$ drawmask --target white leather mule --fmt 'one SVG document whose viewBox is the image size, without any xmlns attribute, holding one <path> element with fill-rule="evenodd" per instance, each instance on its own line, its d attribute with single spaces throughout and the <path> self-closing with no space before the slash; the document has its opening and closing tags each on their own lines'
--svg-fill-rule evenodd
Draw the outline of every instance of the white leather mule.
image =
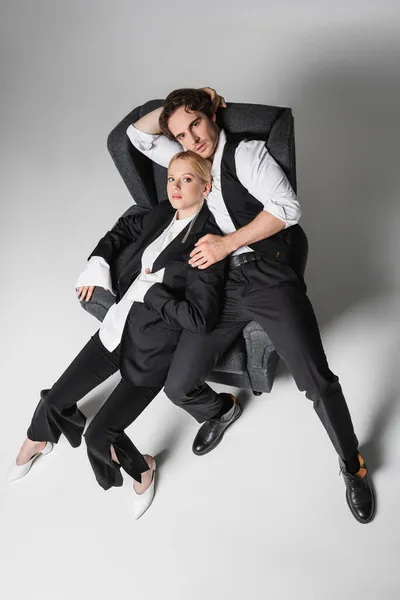
<svg viewBox="0 0 400 600">
<path fill-rule="evenodd" d="M 134 505 L 133 509 L 134 513 L 134 518 L 139 519 L 147 510 L 153 501 L 155 488 L 156 463 L 154 459 L 154 468 L 153 472 L 152 481 L 150 485 L 144 493 L 139 495 L 134 488 Z"/>
<path fill-rule="evenodd" d="M 45 447 L 39 452 L 33 455 L 31 459 L 26 463 L 22 465 L 17 465 L 15 459 L 9 470 L 6 477 L 6 481 L 11 482 L 19 479 L 23 477 L 28 473 L 32 466 L 35 460 L 41 455 L 47 455 L 52 451 L 54 446 L 52 442 L 47 442 Z"/>
</svg>

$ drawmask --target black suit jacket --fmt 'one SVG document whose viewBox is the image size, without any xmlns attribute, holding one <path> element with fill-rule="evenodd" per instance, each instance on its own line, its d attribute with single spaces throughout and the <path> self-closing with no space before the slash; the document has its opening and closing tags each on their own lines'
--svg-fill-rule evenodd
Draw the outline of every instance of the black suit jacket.
<svg viewBox="0 0 400 600">
<path fill-rule="evenodd" d="M 164 249 L 154 263 L 153 272 L 165 267 L 163 283 L 156 283 L 145 294 L 143 303 L 133 303 L 124 328 L 120 349 L 120 368 L 122 377 L 127 381 L 138 386 L 163 385 L 183 328 L 199 334 L 210 330 L 217 322 L 223 305 L 226 260 L 219 262 L 204 270 L 192 267 L 188 264 L 189 256 L 197 240 L 207 234 L 222 235 L 205 202 L 187 238 L 183 243 L 189 225 Z M 140 272 L 142 255 L 146 247 L 158 237 L 170 222 L 175 211 L 168 201 L 164 201 L 148 213 L 123 217 L 100 241 L 90 256 L 101 256 L 110 264 L 111 270 L 119 253 L 129 245 L 127 262 L 118 280 L 117 303 Z M 182 368 L 190 368 L 189 364 Z"/>
</svg>

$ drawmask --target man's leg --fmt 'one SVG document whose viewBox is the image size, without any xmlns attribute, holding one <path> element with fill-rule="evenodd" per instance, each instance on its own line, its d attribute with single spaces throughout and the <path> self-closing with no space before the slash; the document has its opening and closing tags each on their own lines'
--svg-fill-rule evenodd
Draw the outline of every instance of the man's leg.
<svg viewBox="0 0 400 600">
<path fill-rule="evenodd" d="M 306 396 L 310 399 L 338 454 L 347 488 L 347 499 L 350 509 L 357 520 L 364 523 L 372 520 L 374 512 L 374 498 L 363 460 L 358 453 L 358 443 L 348 408 L 337 376 L 333 374 L 329 368 L 322 344 L 318 326 L 313 309 L 303 286 L 292 283 L 276 287 L 260 286 L 262 271 L 267 267 L 261 260 L 252 268 L 254 272 L 253 282 L 243 298 L 243 309 L 246 315 L 260 324 L 268 333 L 279 355 L 285 360 L 300 390 L 306 392 Z"/>
<path fill-rule="evenodd" d="M 217 394 L 205 382 L 207 376 L 212 370 L 222 355 L 240 334 L 246 323 L 241 315 L 241 303 L 243 288 L 236 272 L 232 271 L 226 283 L 224 309 L 219 322 L 213 330 L 206 334 L 199 334 L 183 331 L 170 366 L 164 389 L 166 394 L 174 404 L 184 409 L 200 422 L 206 421 L 229 411 L 232 407 L 232 396 L 228 394 Z"/>
<path fill-rule="evenodd" d="M 165 393 L 174 404 L 184 409 L 200 423 L 210 419 L 232 407 L 232 401 L 225 398 L 228 394 L 217 394 L 205 381 L 208 374 L 214 367 L 222 355 L 238 336 L 244 326 L 234 324 L 230 327 L 218 327 L 209 333 L 204 335 L 196 334 L 185 330 L 181 336 L 170 367 L 164 389 Z"/>
<path fill-rule="evenodd" d="M 186 331 L 182 334 L 170 368 L 164 390 L 173 403 L 184 409 L 200 422 L 205 422 L 198 432 L 194 440 L 192 448 L 195 455 L 203 455 L 215 448 L 222 439 L 226 429 L 240 417 L 242 410 L 234 396 L 228 393 L 216 393 L 210 386 L 205 383 L 205 378 L 214 367 L 220 357 L 241 333 L 245 323 L 221 323 L 211 332 L 205 335 L 193 334 Z"/>
<path fill-rule="evenodd" d="M 342 459 L 351 463 L 357 456 L 358 441 L 355 434 L 347 405 L 337 376 L 333 374 L 329 368 L 321 340 L 318 326 L 312 306 L 304 290 L 300 287 L 288 286 L 267 289 L 250 293 L 245 300 L 245 310 L 247 315 L 259 323 L 267 331 L 276 350 L 286 363 L 293 376 L 300 391 L 305 391 L 307 397 L 312 401 L 315 410 L 326 430 L 338 454 Z"/>
</svg>

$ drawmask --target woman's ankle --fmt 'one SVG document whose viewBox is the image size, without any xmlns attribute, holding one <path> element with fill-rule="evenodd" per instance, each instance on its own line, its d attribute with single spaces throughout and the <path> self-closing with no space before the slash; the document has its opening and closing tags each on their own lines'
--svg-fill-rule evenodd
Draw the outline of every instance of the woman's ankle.
<svg viewBox="0 0 400 600">
<path fill-rule="evenodd" d="M 20 466 L 29 462 L 34 455 L 43 450 L 46 445 L 46 442 L 40 442 L 31 440 L 28 438 L 26 438 L 22 445 L 17 457 L 16 462 L 17 465 Z"/>
<path fill-rule="evenodd" d="M 150 455 L 145 454 L 143 456 L 146 461 L 148 465 L 149 469 L 150 470 L 154 468 L 155 458 Z"/>
<path fill-rule="evenodd" d="M 140 483 L 134 480 L 133 485 L 135 492 L 140 495 L 144 493 L 150 486 L 152 482 L 154 474 L 153 474 L 155 466 L 155 460 L 152 456 L 148 455 L 143 455 L 144 458 L 149 466 L 148 470 L 142 473 L 142 482 Z"/>
<path fill-rule="evenodd" d="M 113 445 L 111 445 L 110 448 L 110 452 L 112 460 L 118 464 L 120 464 L 120 462 L 117 457 L 115 449 Z"/>
</svg>

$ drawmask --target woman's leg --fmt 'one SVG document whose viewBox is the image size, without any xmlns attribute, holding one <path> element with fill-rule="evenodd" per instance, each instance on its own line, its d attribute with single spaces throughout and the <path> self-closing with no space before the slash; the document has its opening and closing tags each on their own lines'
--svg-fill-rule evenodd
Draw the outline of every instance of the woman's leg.
<svg viewBox="0 0 400 600">
<path fill-rule="evenodd" d="M 94 471 L 96 479 L 101 487 L 106 490 L 113 486 L 122 486 L 121 466 L 135 481 L 142 482 L 141 474 L 149 470 L 150 464 L 134 445 L 124 431 L 140 414 L 149 404 L 160 391 L 161 386 L 153 387 L 138 387 L 121 380 L 109 398 L 92 420 L 84 436 L 86 441 L 89 460 Z M 111 458 L 112 446 L 118 463 Z"/>
<path fill-rule="evenodd" d="M 143 494 L 148 488 L 151 484 L 153 479 L 153 475 L 155 470 L 155 458 L 149 455 L 145 454 L 143 456 L 148 466 L 148 470 L 141 473 L 141 483 L 138 482 L 134 479 L 133 485 L 135 492 L 139 495 Z M 120 464 L 114 448 L 111 444 L 111 456 L 112 460 L 118 464 Z"/>
<path fill-rule="evenodd" d="M 57 443 L 61 434 L 64 434 L 72 446 L 76 447 L 80 445 L 86 418 L 76 405 L 79 400 L 118 370 L 118 364 L 119 352 L 118 347 L 114 352 L 110 352 L 102 345 L 97 332 L 89 341 L 50 390 L 42 390 L 41 399 L 36 409 L 27 433 L 28 440 L 24 444 L 17 459 L 17 464 L 23 464 L 29 460 L 31 456 L 42 449 L 47 441 Z"/>
</svg>

